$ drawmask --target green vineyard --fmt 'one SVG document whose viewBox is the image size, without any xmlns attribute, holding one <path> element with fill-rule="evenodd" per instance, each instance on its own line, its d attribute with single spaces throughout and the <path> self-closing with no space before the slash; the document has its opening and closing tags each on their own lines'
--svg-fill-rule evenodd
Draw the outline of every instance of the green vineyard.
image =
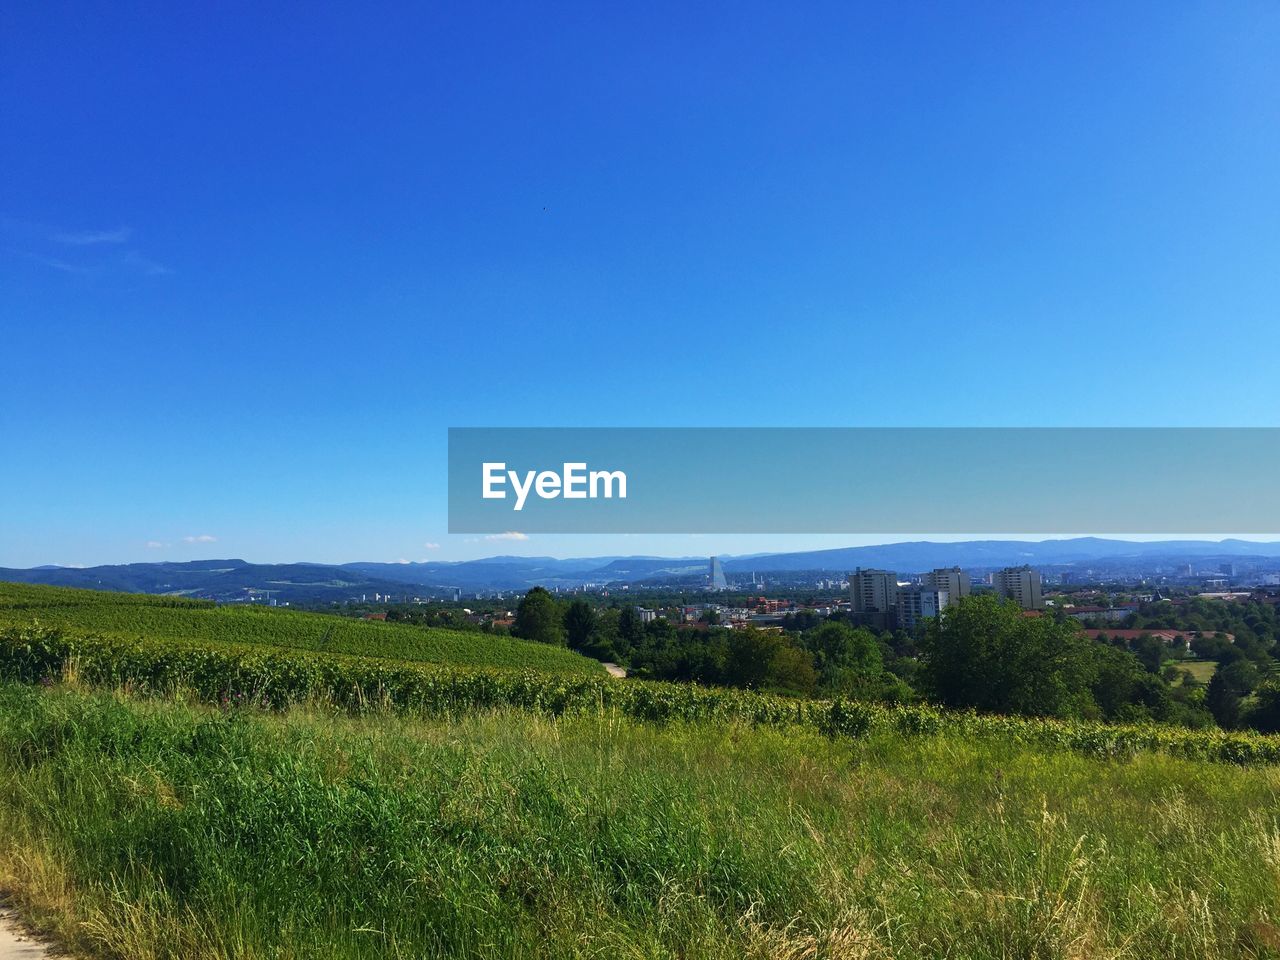
<svg viewBox="0 0 1280 960">
<path fill-rule="evenodd" d="M 602 674 L 600 664 L 567 649 L 490 634 L 355 619 L 259 606 L 229 606 L 177 597 L 111 593 L 55 587 L 0 584 L 0 626 L 25 626 L 34 623 L 75 633 L 131 640 L 183 643 L 198 641 L 216 649 L 224 645 L 248 645 L 464 666 L 537 670 L 557 674 Z"/>
<path fill-rule="evenodd" d="M 995 738 L 1031 747 L 1066 748 L 1099 758 L 1124 758 L 1150 751 L 1194 759 L 1250 765 L 1280 763 L 1280 738 L 1253 734 L 1187 730 L 1161 726 L 1126 726 L 950 712 L 923 705 L 883 705 L 841 700 L 799 700 L 751 692 L 644 681 L 616 682 L 604 677 L 557 675 L 528 671 L 445 668 L 383 658 L 294 651 L 246 645 L 76 636 L 41 627 L 10 627 L 0 631 L 0 677 L 31 683 L 50 683 L 69 677 L 94 687 L 123 687 L 143 693 L 171 695 L 186 693 L 206 702 L 279 710 L 300 703 L 324 702 L 359 711 L 377 707 L 406 709 L 432 716 L 455 716 L 507 707 L 554 715 L 614 711 L 629 718 L 651 722 L 741 722 L 759 726 L 810 728 L 832 736 L 859 737 L 877 732 Z"/>
</svg>

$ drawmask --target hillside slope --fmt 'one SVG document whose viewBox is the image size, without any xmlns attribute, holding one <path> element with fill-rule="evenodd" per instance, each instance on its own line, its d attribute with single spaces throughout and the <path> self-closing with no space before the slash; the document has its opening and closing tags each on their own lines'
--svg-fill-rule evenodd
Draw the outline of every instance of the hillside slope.
<svg viewBox="0 0 1280 960">
<path fill-rule="evenodd" d="M 602 674 L 604 669 L 595 661 L 563 648 L 490 634 L 351 619 L 337 616 L 254 606 L 218 606 L 211 603 L 159 596 L 114 593 L 32 585 L 0 583 L 0 625 L 25 626 L 37 621 L 44 626 L 111 637 L 238 644 L 370 656 L 445 665 L 530 669 L 557 674 Z"/>
</svg>

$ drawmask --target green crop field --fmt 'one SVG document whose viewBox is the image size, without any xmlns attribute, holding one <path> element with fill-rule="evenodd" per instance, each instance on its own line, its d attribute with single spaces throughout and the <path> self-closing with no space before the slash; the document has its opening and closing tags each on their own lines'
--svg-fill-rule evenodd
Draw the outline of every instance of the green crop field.
<svg viewBox="0 0 1280 960">
<path fill-rule="evenodd" d="M 218 605 L 172 597 L 115 593 L 65 588 L 0 583 L 0 626 L 28 625 L 34 622 L 76 633 L 114 638 L 259 646 L 476 667 L 486 666 L 537 670 L 568 674 L 602 673 L 600 665 L 567 649 L 488 634 L 355 619 L 276 608 Z"/>
</svg>

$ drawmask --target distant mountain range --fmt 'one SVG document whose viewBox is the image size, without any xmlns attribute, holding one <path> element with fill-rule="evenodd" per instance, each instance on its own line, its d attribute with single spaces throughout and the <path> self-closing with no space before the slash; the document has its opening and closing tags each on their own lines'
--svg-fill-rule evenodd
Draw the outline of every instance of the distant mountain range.
<svg viewBox="0 0 1280 960">
<path fill-rule="evenodd" d="M 337 565 L 307 563 L 255 564 L 239 559 L 124 564 L 81 568 L 46 566 L 27 569 L 0 568 L 0 580 L 149 593 L 170 593 L 234 600 L 269 591 L 279 599 L 293 602 L 343 600 L 364 595 L 444 595 L 455 588 L 466 592 L 525 589 L 536 584 L 566 587 L 593 584 L 649 583 L 698 584 L 707 571 L 708 557 L 677 558 L 613 556 L 577 558 L 499 556 L 471 561 L 410 563 L 359 562 Z M 1274 559 L 1280 569 L 1280 542 L 1224 541 L 1165 541 L 1139 542 L 1093 538 L 1042 541 L 990 540 L 944 543 L 924 541 L 821 550 L 722 558 L 727 574 L 788 575 L 802 572 L 843 574 L 857 567 L 882 567 L 906 574 L 954 564 L 973 571 L 1023 563 L 1039 567 L 1121 569 L 1127 566 Z"/>
<path fill-rule="evenodd" d="M 888 568 L 904 573 L 917 573 L 945 565 L 981 569 L 1024 564 L 1048 566 L 1080 565 L 1108 561 L 1139 560 L 1149 561 L 1190 562 L 1218 558 L 1280 558 L 1280 542 L 1259 542 L 1230 539 L 1219 541 L 1158 541 L 1144 542 L 1084 537 L 1044 541 L 984 540 L 947 543 L 921 541 L 771 555 L 764 557 L 725 560 L 728 571 L 773 570 L 851 570 L 859 566 Z"/>
</svg>

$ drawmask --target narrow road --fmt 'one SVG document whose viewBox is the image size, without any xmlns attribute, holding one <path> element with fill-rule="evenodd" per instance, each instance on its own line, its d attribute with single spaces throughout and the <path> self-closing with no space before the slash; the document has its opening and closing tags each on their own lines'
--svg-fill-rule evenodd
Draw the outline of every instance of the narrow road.
<svg viewBox="0 0 1280 960">
<path fill-rule="evenodd" d="M 618 678 L 624 678 L 628 675 L 626 669 L 614 663 L 608 662 L 603 662 L 602 664 L 611 677 Z"/>
<path fill-rule="evenodd" d="M 10 909 L 6 907 L 0 907 L 0 960 L 51 960 L 55 955 L 47 945 L 27 935 Z"/>
</svg>

